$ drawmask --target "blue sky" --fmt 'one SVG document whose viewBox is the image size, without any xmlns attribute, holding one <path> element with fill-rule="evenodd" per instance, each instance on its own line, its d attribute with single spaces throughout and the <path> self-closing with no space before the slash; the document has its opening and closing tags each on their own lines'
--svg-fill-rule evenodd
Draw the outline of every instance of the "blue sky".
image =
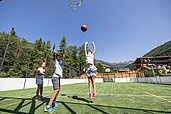
<svg viewBox="0 0 171 114">
<path fill-rule="evenodd" d="M 26 38 L 30 42 L 35 42 L 35 40 L 41 37 L 44 41 L 50 40 L 53 45 L 54 42 L 58 45 L 63 35 L 65 35 L 67 39 L 67 45 L 73 45 L 80 46 L 86 41 L 90 42 L 95 41 L 97 50 L 95 55 L 96 59 L 104 60 L 110 62 L 117 62 L 131 60 L 135 60 L 136 58 L 141 56 L 155 47 L 160 45 L 170 40 L 171 40 L 171 0 L 83 0 L 83 3 L 79 11 L 72 11 L 69 6 L 67 0 L 2 0 L 0 3 L 0 32 L 4 31 L 9 32 L 13 26 L 16 31 L 18 36 Z M 80 27 L 83 24 L 87 24 L 88 28 L 87 32 L 81 32 Z"/>
</svg>

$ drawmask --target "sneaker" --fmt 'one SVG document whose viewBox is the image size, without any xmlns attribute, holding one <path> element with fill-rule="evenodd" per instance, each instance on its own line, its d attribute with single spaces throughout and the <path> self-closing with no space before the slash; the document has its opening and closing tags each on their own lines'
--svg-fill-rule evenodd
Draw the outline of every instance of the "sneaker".
<svg viewBox="0 0 171 114">
<path fill-rule="evenodd" d="M 93 96 L 93 94 L 91 93 L 89 93 L 89 98 L 92 98 Z"/>
<path fill-rule="evenodd" d="M 61 105 L 55 101 L 55 102 L 52 103 L 52 106 L 57 107 L 59 107 Z"/>
<path fill-rule="evenodd" d="M 34 99 L 34 101 L 38 101 L 39 99 L 37 95 Z"/>
<path fill-rule="evenodd" d="M 41 95 L 38 100 L 43 101 L 44 99 L 43 95 L 42 97 Z"/>
<path fill-rule="evenodd" d="M 92 98 L 96 98 L 96 92 L 94 93 L 93 94 Z"/>
<path fill-rule="evenodd" d="M 49 108 L 46 106 L 44 111 L 50 113 L 54 113 L 55 111 L 52 107 L 51 105 Z"/>
</svg>

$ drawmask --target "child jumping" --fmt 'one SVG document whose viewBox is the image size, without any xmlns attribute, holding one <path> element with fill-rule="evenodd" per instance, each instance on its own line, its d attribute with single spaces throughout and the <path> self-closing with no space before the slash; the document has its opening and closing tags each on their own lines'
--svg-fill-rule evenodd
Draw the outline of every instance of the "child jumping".
<svg viewBox="0 0 171 114">
<path fill-rule="evenodd" d="M 45 75 L 46 69 L 45 71 L 46 63 L 44 62 L 42 63 L 41 63 L 39 68 L 38 69 L 36 73 L 36 79 L 37 89 L 36 94 L 35 101 L 39 100 L 43 100 L 43 95 L 42 97 L 43 89 L 43 80 Z"/>
<path fill-rule="evenodd" d="M 86 63 L 87 66 L 85 70 L 87 71 L 85 71 L 88 78 L 89 93 L 89 98 L 96 98 L 96 90 L 95 81 L 95 77 L 98 73 L 97 74 L 97 69 L 94 65 L 94 56 L 96 49 L 95 44 L 96 43 L 92 42 L 93 47 L 93 51 L 91 53 L 91 50 L 88 50 L 87 52 L 87 48 L 88 42 L 85 42 L 85 49 Z"/>
<path fill-rule="evenodd" d="M 62 70 L 63 72 L 62 67 L 62 61 L 64 57 L 63 58 L 63 54 L 61 57 L 58 53 L 55 53 L 55 45 L 54 43 L 53 50 L 53 55 L 55 63 L 54 69 L 55 67 L 54 73 L 52 77 L 52 81 L 54 92 L 53 92 L 49 102 L 47 106 L 46 106 L 44 111 L 46 112 L 53 113 L 56 111 L 51 107 L 53 106 L 58 107 L 59 105 L 56 101 L 56 99 L 60 91 L 60 80 L 62 76 Z"/>
</svg>

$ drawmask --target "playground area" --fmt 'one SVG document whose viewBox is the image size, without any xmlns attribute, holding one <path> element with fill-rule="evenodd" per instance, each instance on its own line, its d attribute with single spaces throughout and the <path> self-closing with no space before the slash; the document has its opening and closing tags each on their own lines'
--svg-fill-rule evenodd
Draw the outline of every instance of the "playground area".
<svg viewBox="0 0 171 114">
<path fill-rule="evenodd" d="M 169 85 L 162 85 L 142 83 L 113 83 L 107 82 L 109 83 L 97 83 L 97 99 L 89 99 L 87 94 L 88 89 L 86 84 L 77 84 L 63 85 L 59 97 L 57 101 L 61 105 L 57 108 L 55 108 L 56 112 L 54 113 L 71 114 L 88 114 L 92 113 L 97 114 L 135 114 L 164 114 L 171 113 L 171 98 L 170 93 L 171 89 Z M 33 101 L 33 97 L 35 94 L 35 88 L 9 91 L 4 91 L 0 92 L 0 114 L 10 114 L 14 113 L 19 114 L 43 114 L 45 106 L 51 95 L 52 91 L 52 87 L 45 87 L 43 95 L 45 99 L 42 101 Z"/>
<path fill-rule="evenodd" d="M 134 62 L 134 63 L 137 68 L 137 72 L 141 72 L 145 74 L 143 75 L 147 77 L 160 76 L 170 76 L 171 74 L 171 57 L 169 56 L 158 56 L 154 57 L 147 57 L 137 58 Z"/>
</svg>

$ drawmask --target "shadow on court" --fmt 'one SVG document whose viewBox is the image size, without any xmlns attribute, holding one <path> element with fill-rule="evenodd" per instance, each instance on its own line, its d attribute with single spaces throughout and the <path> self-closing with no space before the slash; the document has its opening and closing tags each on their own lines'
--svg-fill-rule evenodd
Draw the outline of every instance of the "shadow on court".
<svg viewBox="0 0 171 114">
<path fill-rule="evenodd" d="M 49 102 L 49 98 L 44 97 L 44 100 L 38 104 L 36 105 L 37 102 L 33 99 L 35 98 L 23 98 L 7 97 L 0 97 L 0 104 L 3 100 L 5 101 L 6 99 L 6 101 L 14 99 L 18 99 L 19 101 L 11 103 L 12 104 L 7 104 L 6 106 L 4 105 L 0 105 L 0 112 L 15 114 L 34 114 L 36 110 L 44 104 Z M 82 98 L 81 98 L 77 96 L 68 96 L 68 97 L 78 100 L 86 102 L 84 103 L 70 102 L 58 101 L 58 103 L 60 103 L 72 114 L 77 114 L 76 111 L 75 111 L 68 105 L 78 105 L 79 107 L 82 106 L 87 106 L 100 112 L 104 114 L 108 114 L 109 113 L 101 109 L 104 108 L 110 108 L 115 109 L 128 110 L 129 113 L 129 109 L 131 111 L 141 111 L 145 114 L 163 113 L 168 114 L 166 113 L 170 114 L 171 112 L 171 111 L 167 111 L 153 110 L 144 109 L 136 108 L 123 107 L 113 106 L 102 105 L 98 104 L 88 103 L 89 100 Z M 20 109 L 29 105 L 30 105 L 28 109 L 28 112 L 21 112 Z M 8 106 L 13 106 L 11 105 L 15 105 L 16 108 L 14 109 L 7 109 Z M 30 101 L 26 103 L 25 103 L 26 101 Z"/>
<path fill-rule="evenodd" d="M 87 103 L 94 103 L 92 102 L 94 101 L 90 100 L 76 96 L 69 96 L 67 97 L 72 98 L 78 100 L 83 101 Z"/>
<path fill-rule="evenodd" d="M 5 112 L 15 114 L 34 114 L 36 109 L 37 109 L 42 106 L 42 105 L 48 101 L 49 101 L 49 98 L 44 98 L 44 99 L 40 104 L 36 106 L 36 100 L 35 102 L 34 97 L 32 98 L 20 98 L 16 97 L 18 98 L 12 97 L 0 97 L 1 98 L 0 101 L 6 100 L 6 101 L 15 99 L 20 100 L 22 101 L 20 101 L 14 102 L 10 104 L 10 103 L 6 105 L 5 104 L 4 107 L 12 106 L 10 105 L 16 105 L 16 108 L 12 110 L 8 109 L 4 109 L 2 108 L 3 106 L 1 108 L 0 106 L 0 112 Z M 30 105 L 31 104 L 30 108 L 29 108 L 28 112 L 21 112 L 20 109 L 26 106 Z M 29 102 L 28 102 L 25 104 L 24 105 L 25 101 L 31 101 Z"/>
<path fill-rule="evenodd" d="M 82 105 L 88 106 L 94 109 L 96 109 L 96 110 L 105 114 L 109 114 L 109 113 L 102 110 L 101 109 L 101 108 L 105 108 L 120 109 L 124 110 L 137 111 L 141 111 L 145 113 L 143 114 L 150 114 L 159 113 L 170 114 L 171 112 L 171 111 L 167 111 L 153 110 L 144 109 L 134 108 L 124 107 L 110 106 L 103 105 L 93 104 L 82 103 L 68 102 L 58 101 L 59 103 L 64 104 L 73 104 L 81 106 Z M 129 114 L 129 111 L 128 112 Z"/>
</svg>

